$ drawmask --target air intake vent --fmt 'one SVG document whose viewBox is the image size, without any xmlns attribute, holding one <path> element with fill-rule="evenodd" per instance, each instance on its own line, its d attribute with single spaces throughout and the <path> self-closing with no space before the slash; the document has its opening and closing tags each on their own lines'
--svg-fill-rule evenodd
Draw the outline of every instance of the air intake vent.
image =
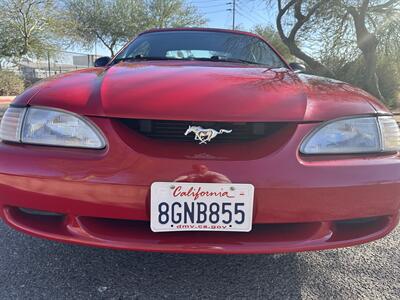
<svg viewBox="0 0 400 300">
<path fill-rule="evenodd" d="M 224 133 L 216 136 L 212 141 L 212 143 L 228 143 L 249 141 L 259 139 L 270 135 L 285 127 L 289 123 L 275 123 L 253 122 L 206 122 L 184 121 L 154 120 L 123 119 L 122 122 L 130 128 L 150 138 L 164 140 L 170 140 L 175 141 L 197 143 L 194 139 L 194 134 L 190 133 L 185 136 L 185 133 L 189 126 L 200 126 L 205 129 L 210 128 L 219 131 L 222 129 L 229 130 L 233 130 L 229 133 Z"/>
</svg>

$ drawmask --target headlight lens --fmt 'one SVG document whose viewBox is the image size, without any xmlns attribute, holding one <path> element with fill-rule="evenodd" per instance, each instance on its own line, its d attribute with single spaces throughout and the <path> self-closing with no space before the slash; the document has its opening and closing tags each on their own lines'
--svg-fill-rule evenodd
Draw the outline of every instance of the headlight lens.
<svg viewBox="0 0 400 300">
<path fill-rule="evenodd" d="M 62 111 L 44 108 L 22 108 L 10 107 L 6 112 L 1 123 L 0 132 L 0 139 L 8 141 L 25 143 L 30 144 L 35 144 L 56 146 L 85 148 L 100 149 L 105 147 L 105 140 L 97 128 L 81 116 L 71 113 Z"/>
<path fill-rule="evenodd" d="M 400 131 L 395 119 L 387 115 L 383 117 L 363 117 L 343 119 L 328 122 L 311 133 L 302 144 L 300 150 L 304 154 L 352 154 L 367 153 L 392 152 L 400 150 Z"/>
</svg>

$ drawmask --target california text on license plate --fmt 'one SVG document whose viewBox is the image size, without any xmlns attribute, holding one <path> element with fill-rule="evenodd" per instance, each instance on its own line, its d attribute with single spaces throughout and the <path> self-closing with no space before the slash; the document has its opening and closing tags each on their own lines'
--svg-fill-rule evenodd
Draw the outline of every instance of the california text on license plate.
<svg viewBox="0 0 400 300">
<path fill-rule="evenodd" d="M 207 183 L 188 183 L 166 182 L 154 182 L 151 187 L 151 231 L 156 232 L 181 231 L 237 231 L 246 232 L 251 231 L 252 225 L 254 186 L 250 184 L 229 184 Z"/>
</svg>

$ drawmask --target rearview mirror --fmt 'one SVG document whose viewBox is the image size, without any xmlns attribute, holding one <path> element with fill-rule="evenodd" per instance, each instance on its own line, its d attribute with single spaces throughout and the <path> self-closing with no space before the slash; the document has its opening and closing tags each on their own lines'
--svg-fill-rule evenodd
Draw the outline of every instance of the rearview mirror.
<svg viewBox="0 0 400 300">
<path fill-rule="evenodd" d="M 111 60 L 111 57 L 101 57 L 97 59 L 96 59 L 94 63 L 94 66 L 97 67 L 103 67 L 107 65 Z"/>
<path fill-rule="evenodd" d="M 306 67 L 305 65 L 300 63 L 292 62 L 293 63 L 289 63 L 289 67 L 296 73 L 302 73 L 306 72 Z"/>
</svg>

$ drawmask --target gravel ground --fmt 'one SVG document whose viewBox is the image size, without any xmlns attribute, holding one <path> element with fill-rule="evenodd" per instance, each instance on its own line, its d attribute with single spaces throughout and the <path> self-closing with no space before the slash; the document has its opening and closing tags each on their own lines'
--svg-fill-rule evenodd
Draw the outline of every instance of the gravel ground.
<svg viewBox="0 0 400 300">
<path fill-rule="evenodd" d="M 0 299 L 154 299 L 167 298 L 171 299 L 206 298 L 288 299 L 400 299 L 400 251 L 399 246 L 400 228 L 389 236 L 379 241 L 356 247 L 336 250 L 293 254 L 224 256 L 220 255 L 186 255 L 130 252 L 91 248 L 62 244 L 30 237 L 12 230 L 0 222 Z"/>
<path fill-rule="evenodd" d="M 344 249 L 294 254 L 266 255 L 246 255 L 232 256 L 160 254 L 108 250 L 61 244 L 24 235 L 10 229 L 0 221 L 0 299 L 158 299 L 162 298 L 177 299 L 197 298 L 293 299 L 400 299 L 400 227 L 389 236 L 379 241 L 360 246 Z M 0 119 L 3 112 L 0 105 Z"/>
</svg>

